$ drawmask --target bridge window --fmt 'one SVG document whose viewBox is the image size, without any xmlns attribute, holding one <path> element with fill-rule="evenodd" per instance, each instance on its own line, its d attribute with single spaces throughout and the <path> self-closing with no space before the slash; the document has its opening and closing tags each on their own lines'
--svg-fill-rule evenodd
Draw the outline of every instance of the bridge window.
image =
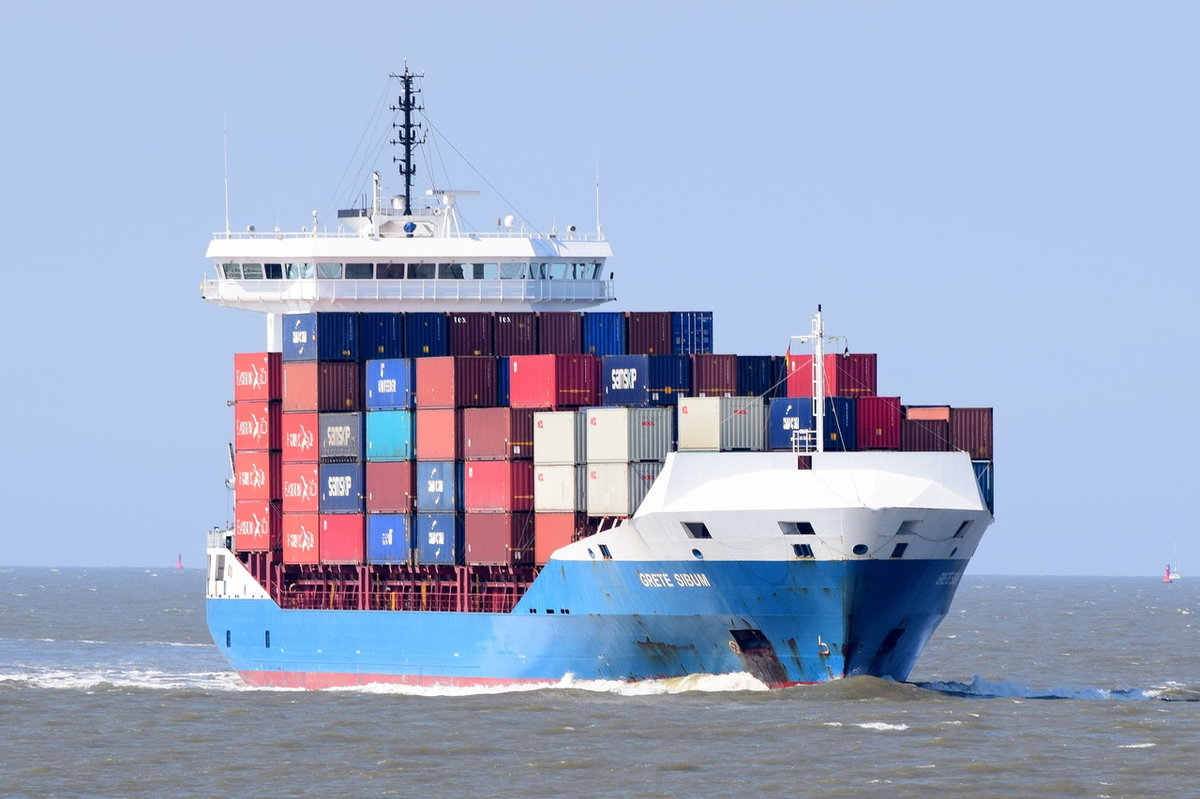
<svg viewBox="0 0 1200 799">
<path fill-rule="evenodd" d="M 229 263 L 221 265 L 224 278 L 229 279 L 241 279 L 241 264 Z"/>
<path fill-rule="evenodd" d="M 285 265 L 285 272 L 287 279 L 310 279 L 314 277 L 314 264 L 310 263 L 289 263 Z"/>
<path fill-rule="evenodd" d="M 376 265 L 376 279 L 403 279 L 405 275 L 406 264 L 387 264 L 381 263 Z"/>
<path fill-rule="evenodd" d="M 409 265 L 408 276 L 411 279 L 433 279 L 435 276 L 435 264 L 414 263 Z"/>
<path fill-rule="evenodd" d="M 374 274 L 374 264 L 365 263 L 347 263 L 345 266 L 345 279 L 371 279 Z"/>
<path fill-rule="evenodd" d="M 438 279 L 463 279 L 463 265 L 455 263 L 453 264 L 443 263 L 438 265 Z"/>
<path fill-rule="evenodd" d="M 568 276 L 569 265 L 565 263 L 554 263 L 541 265 L 547 270 L 548 276 L 552 279 L 566 279 Z"/>
<path fill-rule="evenodd" d="M 504 263 L 499 265 L 499 279 L 519 279 L 524 277 L 526 272 L 526 264 L 522 263 Z"/>
<path fill-rule="evenodd" d="M 259 280 L 263 279 L 263 266 L 259 263 L 246 263 L 242 265 L 243 278 L 249 280 Z"/>
<path fill-rule="evenodd" d="M 283 278 L 283 271 L 282 264 L 276 263 L 269 263 L 264 264 L 265 276 L 267 279 L 278 280 Z"/>
<path fill-rule="evenodd" d="M 342 276 L 342 263 L 317 263 L 317 279 L 340 279 Z"/>
</svg>

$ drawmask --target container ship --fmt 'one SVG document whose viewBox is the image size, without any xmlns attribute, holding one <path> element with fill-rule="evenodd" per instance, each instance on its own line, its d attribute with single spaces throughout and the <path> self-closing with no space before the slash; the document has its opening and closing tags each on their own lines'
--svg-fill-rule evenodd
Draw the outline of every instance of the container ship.
<svg viewBox="0 0 1200 799">
<path fill-rule="evenodd" d="M 992 409 L 909 403 L 878 391 L 876 355 L 850 352 L 841 339 L 826 335 L 820 307 L 799 336 L 775 330 L 774 355 L 716 353 L 710 311 L 596 311 L 615 298 L 610 246 L 601 229 L 530 231 L 503 217 L 491 233 L 461 228 L 456 203 L 479 192 L 413 189 L 420 76 L 405 70 L 397 80 L 394 126 L 402 193 L 388 195 L 377 172 L 362 207 L 338 212 L 335 230 L 315 218 L 298 232 L 219 232 L 206 250 L 215 272 L 201 287 L 208 302 L 265 314 L 266 348 L 233 356 L 232 525 L 213 527 L 207 546 L 207 619 L 215 644 L 248 684 L 316 689 L 382 683 L 453 686 L 559 682 L 565 678 L 632 681 L 697 674 L 748 673 L 773 688 L 867 674 L 903 681 L 948 608 L 965 567 L 993 518 Z"/>
</svg>

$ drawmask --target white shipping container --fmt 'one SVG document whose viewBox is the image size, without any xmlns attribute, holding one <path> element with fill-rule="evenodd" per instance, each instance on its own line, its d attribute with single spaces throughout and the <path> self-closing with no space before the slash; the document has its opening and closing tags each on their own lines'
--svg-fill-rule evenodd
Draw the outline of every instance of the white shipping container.
<svg viewBox="0 0 1200 799">
<path fill-rule="evenodd" d="M 766 408 L 760 397 L 688 397 L 679 399 L 679 433 L 678 450 L 683 451 L 761 451 L 765 448 Z"/>
<path fill-rule="evenodd" d="M 631 516 L 646 495 L 664 465 L 656 460 L 631 463 L 588 463 L 586 469 L 587 473 L 586 488 L 586 511 L 589 516 Z"/>
<path fill-rule="evenodd" d="M 572 411 L 535 412 L 533 422 L 533 459 L 535 464 L 552 464 L 567 465 L 582 464 L 586 462 L 586 438 L 583 413 Z"/>
<path fill-rule="evenodd" d="M 534 510 L 538 512 L 551 512 L 566 513 L 583 512 L 586 507 L 585 493 L 586 485 L 583 468 L 575 465 L 545 465 L 535 464 L 533 476 L 534 486 Z"/>
<path fill-rule="evenodd" d="M 606 408 L 591 408 L 586 410 L 586 439 L 587 461 L 591 463 L 633 462 L 642 461 L 664 461 L 671 447 L 674 434 L 673 411 L 669 408 L 643 408 L 610 407 Z"/>
</svg>

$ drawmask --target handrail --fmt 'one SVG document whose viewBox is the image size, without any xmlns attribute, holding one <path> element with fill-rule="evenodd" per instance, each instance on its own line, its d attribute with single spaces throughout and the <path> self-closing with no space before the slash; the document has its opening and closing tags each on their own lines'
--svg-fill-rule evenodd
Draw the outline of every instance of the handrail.
<svg viewBox="0 0 1200 799">
<path fill-rule="evenodd" d="M 357 280 L 315 279 L 244 280 L 206 279 L 201 286 L 204 299 L 212 301 L 244 301 L 401 300 L 506 300 L 529 301 L 606 301 L 615 297 L 612 280 L 554 280 L 500 279 L 482 280 L 450 279 Z"/>
<path fill-rule="evenodd" d="M 343 230 L 331 231 L 219 231 L 212 234 L 215 240 L 267 240 L 328 238 L 333 239 L 400 239 L 409 238 L 405 233 L 387 233 L 369 234 L 356 231 Z M 522 231 L 456 232 L 451 231 L 435 235 L 416 235 L 415 239 L 517 239 L 594 242 L 602 242 L 607 240 L 603 233 L 591 232 L 578 232 L 559 234 Z"/>
</svg>

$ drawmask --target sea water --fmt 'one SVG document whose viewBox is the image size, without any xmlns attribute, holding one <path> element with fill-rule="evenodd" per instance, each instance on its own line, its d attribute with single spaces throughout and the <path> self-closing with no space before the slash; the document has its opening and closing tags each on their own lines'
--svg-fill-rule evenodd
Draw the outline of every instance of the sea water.
<svg viewBox="0 0 1200 799">
<path fill-rule="evenodd" d="M 905 684 L 865 677 L 771 692 L 746 675 L 706 676 L 633 684 L 565 680 L 553 687 L 464 689 L 378 687 L 320 692 L 245 687 L 209 640 L 203 617 L 203 574 L 198 570 L 0 568 L 0 797 L 698 797 L 744 795 L 812 796 L 1135 797 L 1200 795 L 1200 581 L 1164 585 L 1155 578 L 964 577 L 951 610 Z"/>
</svg>

